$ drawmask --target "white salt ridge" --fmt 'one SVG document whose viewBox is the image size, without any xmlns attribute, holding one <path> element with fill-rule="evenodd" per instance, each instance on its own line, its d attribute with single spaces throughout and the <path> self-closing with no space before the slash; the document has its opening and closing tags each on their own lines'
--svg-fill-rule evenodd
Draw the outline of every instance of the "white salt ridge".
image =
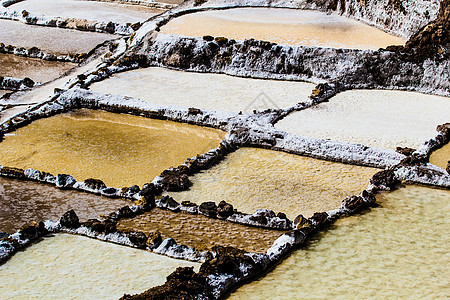
<svg viewBox="0 0 450 300">
<path fill-rule="evenodd" d="M 185 71 L 218 73 L 244 77 L 271 79 L 304 81 L 318 83 L 329 82 L 350 76 L 362 76 L 354 72 L 365 68 L 364 63 L 376 53 L 379 55 L 380 64 L 388 67 L 388 59 L 396 54 L 387 51 L 375 52 L 371 50 L 357 50 L 321 48 L 306 46 L 287 46 L 275 45 L 268 51 L 257 48 L 262 54 L 257 56 L 238 51 L 233 51 L 230 64 L 217 64 L 214 60 L 207 64 L 195 64 L 186 68 Z M 438 95 L 450 96 L 450 81 L 447 80 L 450 63 L 448 60 L 434 61 L 426 60 L 420 65 L 404 61 L 399 67 L 398 74 L 389 78 L 382 86 L 371 80 L 348 84 L 347 88 L 360 89 L 366 88 L 371 89 L 377 88 L 382 89 L 399 89 L 423 92 Z M 180 43 L 191 49 L 194 56 L 203 54 L 208 42 L 200 38 L 194 38 L 163 34 L 150 34 L 151 45 L 142 50 L 154 66 L 166 66 L 162 62 L 169 54 L 173 53 Z M 276 60 L 266 58 L 272 56 L 271 51 L 277 51 L 294 61 L 298 60 L 303 69 L 312 71 L 312 76 L 301 73 L 279 74 L 276 67 Z M 417 70 L 419 66 L 421 73 L 416 74 L 413 81 L 409 73 L 413 70 Z M 418 78 L 421 83 L 415 83 Z"/>
<path fill-rule="evenodd" d="M 429 163 L 425 166 L 404 166 L 396 167 L 394 171 L 396 177 L 400 180 L 404 180 L 410 183 L 422 184 L 445 188 L 450 188 L 450 175 L 443 169 Z"/>
</svg>

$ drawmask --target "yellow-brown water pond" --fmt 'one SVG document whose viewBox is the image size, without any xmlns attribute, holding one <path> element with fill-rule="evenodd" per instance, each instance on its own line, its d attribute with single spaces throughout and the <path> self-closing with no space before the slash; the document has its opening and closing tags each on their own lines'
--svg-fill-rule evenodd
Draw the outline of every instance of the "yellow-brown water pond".
<svg viewBox="0 0 450 300">
<path fill-rule="evenodd" d="M 448 203 L 450 191 L 413 186 L 407 187 L 376 198 L 381 205 L 366 214 L 339 220 L 332 229 L 313 239 L 306 248 L 297 250 L 270 273 L 259 280 L 241 287 L 229 299 L 299 299 L 304 298 L 325 299 L 447 299 L 450 295 L 450 272 L 448 267 L 450 240 L 448 233 L 450 229 L 450 207 Z"/>
<path fill-rule="evenodd" d="M 170 258 L 150 252 L 104 242 L 84 237 L 64 234 L 58 234 L 30 247 L 25 251 L 18 253 L 7 262 L 0 267 L 0 283 L 2 299 L 118 299 L 126 293 L 131 294 L 140 293 L 150 288 L 164 283 L 167 275 L 171 273 L 178 267 L 194 266 L 197 271 L 200 264 Z"/>
<path fill-rule="evenodd" d="M 157 209 L 153 209 L 151 212 L 128 219 L 121 219 L 118 224 L 118 229 L 131 229 L 135 231 L 147 233 L 157 231 L 161 233 L 163 238 L 174 238 L 178 243 L 193 247 L 203 246 L 209 249 L 216 245 L 227 246 L 231 246 L 251 252 L 265 252 L 283 232 L 281 231 L 264 229 L 246 226 L 210 218 L 200 215 L 194 215 L 183 213 L 175 213 L 167 210 Z"/>
<path fill-rule="evenodd" d="M 0 211 L 0 231 L 11 233 L 16 231 L 23 225 L 32 221 L 42 221 L 49 220 L 57 221 L 66 212 L 73 208 L 82 222 L 92 218 L 96 218 L 103 214 L 108 214 L 115 211 L 119 208 L 132 203 L 122 199 L 112 199 L 80 192 L 59 189 L 51 186 L 29 181 L 22 181 L 0 177 L 0 205 L 2 208 Z"/>
<path fill-rule="evenodd" d="M 30 58 L 9 54 L 0 54 L 0 76 L 7 77 L 23 78 L 28 77 L 34 81 L 45 82 L 50 81 L 59 77 L 77 65 L 73 63 L 67 63 Z"/>
<path fill-rule="evenodd" d="M 445 170 L 450 160 L 450 144 L 448 144 L 433 152 L 430 157 L 430 162 L 435 165 L 444 169 Z"/>
<path fill-rule="evenodd" d="M 403 39 L 396 37 L 357 21 L 336 15 L 322 12 L 287 9 L 267 8 L 237 8 L 224 10 L 199 12 L 194 14 L 188 14 L 171 20 L 167 25 L 163 26 L 161 32 L 172 34 L 201 37 L 206 35 L 223 36 L 231 39 L 242 40 L 252 38 L 281 44 L 315 46 L 336 48 L 369 49 L 375 50 L 390 45 L 401 45 L 405 43 Z"/>
<path fill-rule="evenodd" d="M 108 186 L 119 187 L 128 186 L 136 184 L 141 186 L 145 183 L 150 182 L 164 170 L 172 166 L 178 166 L 187 159 L 216 147 L 224 137 L 225 133 L 218 130 L 174 122 L 150 119 L 142 117 L 83 109 L 73 112 L 38 120 L 6 137 L 4 141 L 0 143 L 0 165 L 24 168 L 32 168 L 42 171 L 50 172 L 55 175 L 59 173 L 70 174 L 80 181 L 90 178 L 102 179 Z"/>
<path fill-rule="evenodd" d="M 221 163 L 212 168 L 192 177 L 193 186 L 187 191 L 169 194 L 178 202 L 189 200 L 198 204 L 208 201 L 218 202 L 225 200 L 233 205 L 237 210 L 247 213 L 254 213 L 256 209 L 270 209 L 276 212 L 284 212 L 291 220 L 299 214 L 309 217 L 315 212 L 327 211 L 338 208 L 346 196 L 358 195 L 368 186 L 370 178 L 380 170 L 376 169 L 329 162 L 270 150 L 251 148 L 243 148 L 231 154 Z"/>
<path fill-rule="evenodd" d="M 154 67 L 114 74 L 111 78 L 91 85 L 91 89 L 95 91 L 128 96 L 138 98 L 153 103 L 165 105 L 174 105 L 238 113 L 240 111 L 251 113 L 255 110 L 285 108 L 307 100 L 315 86 L 311 83 L 253 79 L 236 77 L 220 74 L 215 74 L 184 72 Z"/>
</svg>

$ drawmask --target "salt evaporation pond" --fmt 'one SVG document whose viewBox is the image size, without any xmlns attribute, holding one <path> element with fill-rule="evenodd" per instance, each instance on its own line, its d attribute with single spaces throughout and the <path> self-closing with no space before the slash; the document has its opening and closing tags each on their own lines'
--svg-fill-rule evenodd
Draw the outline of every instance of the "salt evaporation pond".
<svg viewBox="0 0 450 300">
<path fill-rule="evenodd" d="M 8 77 L 23 78 L 28 77 L 35 81 L 44 82 L 50 81 L 59 77 L 77 65 L 73 63 L 67 63 L 30 58 L 9 54 L 0 54 L 0 76 Z"/>
<path fill-rule="evenodd" d="M 157 209 L 153 209 L 151 212 L 128 219 L 121 219 L 118 224 L 117 229 L 130 229 L 134 231 L 147 233 L 158 231 L 162 234 L 163 239 L 169 237 L 175 239 L 177 243 L 186 245 L 190 247 L 204 247 L 210 249 L 215 245 L 230 246 L 245 250 L 251 252 L 265 252 L 283 232 L 281 231 L 257 228 L 236 224 L 221 220 L 209 218 L 201 215 L 194 215 L 183 213 L 175 213 L 167 210 Z"/>
<path fill-rule="evenodd" d="M 223 10 L 199 12 L 194 14 L 187 14 L 172 20 L 166 25 L 162 27 L 161 32 L 173 34 L 199 37 L 207 35 L 220 36 L 238 40 L 253 38 L 259 40 L 264 40 L 280 44 L 359 49 L 376 49 L 390 45 L 401 45 L 405 43 L 403 39 L 393 36 L 382 31 L 357 21 L 336 15 L 322 12 L 287 9 L 265 8 L 239 8 Z"/>
<path fill-rule="evenodd" d="M 83 237 L 63 234 L 57 234 L 29 247 L 25 252 L 19 252 L 6 263 L 0 267 L 0 289 L 3 298 L 13 299 L 118 299 L 126 293 L 131 294 L 140 293 L 154 286 L 163 284 L 167 276 L 178 267 L 194 266 L 197 271 L 200 264 L 170 258 L 145 251 Z"/>
<path fill-rule="evenodd" d="M 418 148 L 427 140 L 436 136 L 436 126 L 449 121 L 450 102 L 449 98 L 412 92 L 377 90 L 354 90 L 340 93 L 335 96 L 325 103 L 320 104 L 312 108 L 293 113 L 277 123 L 274 127 L 297 135 L 358 143 L 379 148 L 396 149 L 397 146 Z"/>
<path fill-rule="evenodd" d="M 2 208 L 0 211 L 0 231 L 11 233 L 15 232 L 23 225 L 32 221 L 44 221 L 50 219 L 56 221 L 66 212 L 73 208 L 82 222 L 92 218 L 96 218 L 103 214 L 108 214 L 132 202 L 121 199 L 112 199 L 85 193 L 67 190 L 61 190 L 55 187 L 34 182 L 9 179 L 0 177 L 0 205 Z"/>
<path fill-rule="evenodd" d="M 217 203 L 224 200 L 232 204 L 237 210 L 247 213 L 254 213 L 256 209 L 272 209 L 275 213 L 284 212 L 291 220 L 299 214 L 309 217 L 315 212 L 327 211 L 338 208 L 346 196 L 358 195 L 368 186 L 370 178 L 379 170 L 371 168 L 329 162 L 271 150 L 252 148 L 243 148 L 227 156 L 223 162 L 216 166 L 192 177 L 193 186 L 187 191 L 169 194 L 177 201 L 191 201 L 199 204 L 208 201 L 213 201 Z"/>
<path fill-rule="evenodd" d="M 23 47 L 27 48 L 36 47 L 47 53 L 58 54 L 81 53 L 87 53 L 98 45 L 106 41 L 118 38 L 119 36 L 109 34 L 83 31 L 43 26 L 27 25 L 17 21 L 5 20 L 0 20 L 0 42 L 6 45 L 12 45 L 18 47 Z"/>
<path fill-rule="evenodd" d="M 73 112 L 38 120 L 25 127 L 19 129 L 12 135 L 6 136 L 4 141 L 0 143 L 0 165 L 23 168 L 32 168 L 56 174 L 70 174 L 80 181 L 90 178 L 102 179 L 107 186 L 119 187 L 144 184 L 150 182 L 165 169 L 179 165 L 188 159 L 218 146 L 225 134 L 221 131 L 187 124 L 145 118 L 135 116 L 83 109 Z"/>
<path fill-rule="evenodd" d="M 164 12 L 164 10 L 137 5 L 129 5 L 120 3 L 112 3 L 93 1 L 65 0 L 27 0 L 14 4 L 9 8 L 20 12 L 25 10 L 35 15 L 41 14 L 46 16 L 83 19 L 96 21 L 124 23 L 134 23 L 144 21 L 153 16 Z"/>
<path fill-rule="evenodd" d="M 447 167 L 448 163 L 450 160 L 450 144 L 448 144 L 443 147 L 433 152 L 430 157 L 430 162 L 435 165 L 444 169 L 444 171 Z"/>
<path fill-rule="evenodd" d="M 450 229 L 450 207 L 448 203 L 450 191 L 413 186 L 409 186 L 377 198 L 381 206 L 365 214 L 340 220 L 328 231 L 313 239 L 306 248 L 297 250 L 265 277 L 239 288 L 229 299 L 297 299 L 303 298 L 326 299 L 448 299 L 450 295 L 450 272 L 448 267 L 450 240 L 448 233 Z"/>
<path fill-rule="evenodd" d="M 307 100 L 315 86 L 311 83 L 253 79 L 236 77 L 220 74 L 212 74 L 185 72 L 156 67 L 152 67 L 115 74 L 110 78 L 92 85 L 91 89 L 99 92 L 123 95 L 138 98 L 153 103 L 165 105 L 174 105 L 230 112 L 236 112 L 242 111 L 250 114 L 255 110 L 264 110 L 270 108 L 286 108 Z"/>
</svg>

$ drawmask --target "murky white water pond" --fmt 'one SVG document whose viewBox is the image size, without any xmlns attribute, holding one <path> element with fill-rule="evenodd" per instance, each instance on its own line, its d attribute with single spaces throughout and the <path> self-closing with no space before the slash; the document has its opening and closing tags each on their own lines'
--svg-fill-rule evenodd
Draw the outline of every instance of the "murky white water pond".
<svg viewBox="0 0 450 300">
<path fill-rule="evenodd" d="M 297 250 L 270 273 L 263 278 L 240 288 L 229 299 L 418 299 L 448 299 L 450 295 L 450 271 L 448 267 L 450 257 L 449 253 L 450 239 L 448 232 L 450 228 L 450 207 L 448 201 L 450 197 L 450 191 L 413 186 L 409 186 L 377 198 L 381 206 L 364 215 L 339 220 L 332 229 L 313 239 L 307 248 Z"/>
<path fill-rule="evenodd" d="M 69 0 L 26 0 L 10 6 L 10 9 L 18 11 L 26 10 L 36 15 L 40 14 L 53 17 L 75 18 L 107 22 L 130 23 L 142 22 L 153 16 L 164 12 L 164 10 L 156 9 L 143 6 L 91 1 Z"/>
<path fill-rule="evenodd" d="M 42 26 L 27 25 L 18 21 L 4 20 L 0 20 L 0 42 L 6 45 L 10 44 L 19 47 L 23 47 L 27 48 L 36 47 L 48 53 L 57 54 L 82 53 L 87 53 L 101 43 L 108 40 L 112 40 L 118 37 L 117 35 L 83 31 Z"/>
<path fill-rule="evenodd" d="M 329 139 L 362 144 L 375 147 L 394 149 L 398 146 L 418 148 L 427 140 L 437 135 L 436 126 L 449 121 L 450 99 L 446 97 L 434 96 L 411 92 L 372 90 L 354 90 L 340 93 L 325 103 L 320 104 L 313 108 L 293 113 L 276 124 L 276 128 L 298 135 L 303 136 Z"/>
<path fill-rule="evenodd" d="M 30 247 L 26 251 L 17 253 L 6 263 L 0 267 L 0 289 L 3 299 L 117 299 L 126 294 L 135 294 L 164 283 L 167 276 L 180 266 L 194 266 L 197 271 L 200 264 L 173 259 L 146 251 L 103 242 L 85 237 L 62 234 L 58 234 Z"/>
<path fill-rule="evenodd" d="M 345 18 L 334 14 L 327 14 L 322 12 L 287 9 L 263 8 L 239 8 L 223 10 L 200 12 L 179 17 L 171 21 L 166 25 L 162 27 L 162 32 L 174 34 L 200 37 L 205 35 L 222 36 L 233 39 L 242 40 L 252 38 L 282 44 L 315 46 L 326 47 L 360 49 L 376 49 L 394 44 L 398 45 L 406 43 L 403 39 L 393 36 L 382 31 L 354 20 Z"/>
<path fill-rule="evenodd" d="M 90 89 L 100 92 L 116 94 L 139 98 L 148 102 L 165 105 L 174 105 L 230 112 L 242 112 L 250 113 L 254 110 L 263 110 L 269 108 L 285 108 L 307 100 L 316 85 L 310 83 L 252 79 L 236 77 L 220 74 L 195 73 L 178 71 L 163 68 L 151 67 L 152 68 L 140 69 L 116 74 L 106 80 L 93 84 Z"/>
<path fill-rule="evenodd" d="M 77 65 L 73 63 L 67 63 L 30 58 L 9 54 L 0 54 L 0 76 L 20 78 L 28 77 L 35 81 L 46 82 L 59 77 Z"/>
<path fill-rule="evenodd" d="M 370 177 L 380 170 L 376 169 L 329 162 L 270 150 L 251 148 L 243 148 L 227 156 L 224 161 L 210 169 L 196 175 L 192 177 L 193 186 L 187 191 L 176 193 L 168 193 L 177 201 L 190 201 L 200 204 L 207 201 L 213 201 L 217 203 L 224 200 L 232 204 L 237 210 L 247 213 L 254 213 L 256 209 L 269 209 L 285 213 L 290 219 L 294 219 L 299 213 L 307 217 L 312 216 L 314 212 L 321 212 L 339 208 L 342 201 L 347 196 L 359 195 L 368 186 Z"/>
</svg>

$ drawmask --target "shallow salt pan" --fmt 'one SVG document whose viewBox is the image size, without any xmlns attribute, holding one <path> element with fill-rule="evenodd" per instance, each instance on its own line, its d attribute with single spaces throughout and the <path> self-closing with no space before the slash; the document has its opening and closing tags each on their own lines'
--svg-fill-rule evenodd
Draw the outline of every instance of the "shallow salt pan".
<svg viewBox="0 0 450 300">
<path fill-rule="evenodd" d="M 445 170 L 449 161 L 450 161 L 450 144 L 448 144 L 443 147 L 433 152 L 430 157 L 430 162 L 435 165 Z"/>
<path fill-rule="evenodd" d="M 58 234 L 30 247 L 26 251 L 17 253 L 12 259 L 0 267 L 0 285 L 2 297 L 9 299 L 117 299 L 125 294 L 133 294 L 140 293 L 154 286 L 163 284 L 167 275 L 171 273 L 178 267 L 194 266 L 197 271 L 200 264 L 173 259 L 146 251 L 117 245 L 83 237 L 62 234 Z"/>
<path fill-rule="evenodd" d="M 190 247 L 205 247 L 209 249 L 216 245 L 227 246 L 231 246 L 251 252 L 265 252 L 282 233 L 282 231 L 263 229 L 236 224 L 225 221 L 210 218 L 200 215 L 194 215 L 183 213 L 176 213 L 166 210 L 156 208 L 149 213 L 143 214 L 130 219 L 121 219 L 118 224 L 118 229 L 131 229 L 134 231 L 148 233 L 154 231 L 159 231 L 162 235 L 163 239 L 168 237 L 175 239 L 177 243 L 186 245 Z"/>
<path fill-rule="evenodd" d="M 53 17 L 76 18 L 96 21 L 124 23 L 134 23 L 144 21 L 153 16 L 165 11 L 143 6 L 122 4 L 102 2 L 92 1 L 66 0 L 26 0 L 10 6 L 10 9 L 18 11 L 26 10 L 36 15 L 40 14 Z"/>
<path fill-rule="evenodd" d="M 36 47 L 47 53 L 58 54 L 81 53 L 87 53 L 101 43 L 105 41 L 112 40 L 118 37 L 117 35 L 83 31 L 41 26 L 27 25 L 17 21 L 5 20 L 0 20 L 0 42 L 6 44 L 27 48 Z"/>
<path fill-rule="evenodd" d="M 240 8 L 215 11 L 208 11 L 185 15 L 170 21 L 167 25 L 163 26 L 161 32 L 166 33 L 200 37 L 205 35 L 222 36 L 233 39 L 242 40 L 252 38 L 281 44 L 315 46 L 339 48 L 364 49 L 376 49 L 394 44 L 399 45 L 406 43 L 403 39 L 388 34 L 382 31 L 359 22 L 336 15 L 315 11 L 307 11 L 288 9 L 262 8 Z"/>
<path fill-rule="evenodd" d="M 315 237 L 306 248 L 298 250 L 263 278 L 238 289 L 229 299 L 298 299 L 303 298 L 328 299 L 447 299 L 450 295 L 450 272 L 448 268 L 450 239 L 448 233 L 450 229 L 448 200 L 450 196 L 450 191 L 410 186 L 376 198 L 381 205 L 366 214 L 339 220 L 332 229 Z"/>
<path fill-rule="evenodd" d="M 220 74 L 195 73 L 178 71 L 155 67 L 140 69 L 117 74 L 110 78 L 92 85 L 91 89 L 98 92 L 117 94 L 138 98 L 153 103 L 165 105 L 174 105 L 230 112 L 242 112 L 250 113 L 254 110 L 264 110 L 270 108 L 282 108 L 289 107 L 306 100 L 314 88 L 313 84 L 301 82 L 292 82 L 268 80 L 260 80 L 236 77 Z"/>
<path fill-rule="evenodd" d="M 50 219 L 56 221 L 66 212 L 73 208 L 82 222 L 92 218 L 96 218 L 102 214 L 108 214 L 126 205 L 130 204 L 130 202 L 122 199 L 112 199 L 75 191 L 63 190 L 50 186 L 29 181 L 25 181 L 3 178 L 0 177 L 0 205 L 2 208 L 0 211 L 0 231 L 11 233 L 15 232 L 23 225 L 32 221 L 44 221 Z"/>
<path fill-rule="evenodd" d="M 422 94 L 411 92 L 375 90 L 353 90 L 338 94 L 326 103 L 322 103 L 313 108 L 293 113 L 276 124 L 276 128 L 298 135 L 303 136 L 329 139 L 362 144 L 380 148 L 396 149 L 397 146 L 419 148 L 423 143 L 436 135 L 436 126 L 449 121 L 450 98 Z"/>
<path fill-rule="evenodd" d="M 66 63 L 54 61 L 47 61 L 39 59 L 30 58 L 9 54 L 0 54 L 0 76 L 8 77 L 23 78 L 28 77 L 35 81 L 45 82 L 50 81 L 59 77 L 77 65 L 73 63 Z"/>
<path fill-rule="evenodd" d="M 210 169 L 192 177 L 193 185 L 189 191 L 169 194 L 178 202 L 189 200 L 198 204 L 208 201 L 213 201 L 217 203 L 224 200 L 232 204 L 237 210 L 247 213 L 254 213 L 256 209 L 270 209 L 276 212 L 284 212 L 291 220 L 299 214 L 309 217 L 315 212 L 327 211 L 338 208 L 346 196 L 358 195 L 368 186 L 370 178 L 379 170 L 375 169 L 329 162 L 270 150 L 251 148 L 243 148 L 231 154 L 220 164 Z"/>
<path fill-rule="evenodd" d="M 32 168 L 56 174 L 70 174 L 80 181 L 90 178 L 102 179 L 108 186 L 119 187 L 128 186 L 136 184 L 141 186 L 151 181 L 164 170 L 172 166 L 178 166 L 187 159 L 208 151 L 218 146 L 225 134 L 221 131 L 192 125 L 100 111 L 83 110 L 55 116 L 45 119 L 38 120 L 25 127 L 19 129 L 0 143 L 0 165 L 24 168 Z"/>
</svg>

